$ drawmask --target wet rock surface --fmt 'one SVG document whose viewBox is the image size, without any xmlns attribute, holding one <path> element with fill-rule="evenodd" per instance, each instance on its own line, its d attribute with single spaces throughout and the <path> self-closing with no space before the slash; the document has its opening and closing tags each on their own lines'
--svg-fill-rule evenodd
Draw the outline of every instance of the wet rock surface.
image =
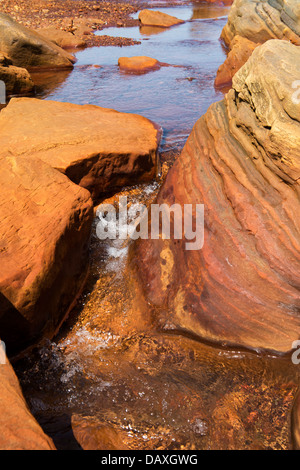
<svg viewBox="0 0 300 470">
<path fill-rule="evenodd" d="M 233 78 L 233 88 L 222 101 L 211 106 L 207 113 L 197 122 L 180 158 L 175 162 L 158 197 L 158 203 L 174 204 L 203 203 L 205 207 L 204 245 L 201 251 L 186 251 L 185 240 L 139 240 L 132 252 L 132 264 L 136 266 L 142 289 L 161 328 L 183 331 L 211 341 L 285 353 L 291 350 L 293 341 L 298 338 L 300 329 L 298 312 L 300 303 L 299 288 L 299 246 L 300 236 L 299 217 L 299 156 L 300 122 L 299 107 L 293 99 L 292 85 L 299 75 L 300 49 L 285 41 L 273 40 L 256 49 L 247 63 Z M 182 184 L 176 184 L 181 177 Z"/>
<path fill-rule="evenodd" d="M 155 177 L 157 170 L 157 153 L 159 141 L 159 132 L 152 122 L 142 116 L 118 112 L 113 110 L 90 105 L 81 106 L 68 103 L 63 103 L 25 98 L 12 100 L 0 116 L 0 135 L 1 146 L 0 155 L 11 154 L 27 159 L 38 158 L 67 175 L 72 181 L 89 190 L 95 200 L 106 192 L 112 192 L 123 186 L 151 180 Z"/>
<path fill-rule="evenodd" d="M 5 341 L 9 355 L 21 350 L 43 336 L 50 336 L 54 334 L 80 290 L 86 277 L 88 261 L 88 251 L 92 214 L 92 203 L 88 192 L 72 183 L 63 175 L 38 159 L 11 157 L 1 157 L 1 179 L 2 197 L 0 207 L 0 231 L 1 235 L 0 250 L 1 269 L 0 280 L 0 325 L 1 337 Z"/>
<path fill-rule="evenodd" d="M 123 57 L 119 58 L 118 64 L 121 70 L 122 70 L 134 73 L 144 73 L 152 70 L 156 70 L 160 68 L 160 64 L 157 60 L 150 57 L 140 56 L 135 57 L 129 57 L 131 58 Z"/>
</svg>

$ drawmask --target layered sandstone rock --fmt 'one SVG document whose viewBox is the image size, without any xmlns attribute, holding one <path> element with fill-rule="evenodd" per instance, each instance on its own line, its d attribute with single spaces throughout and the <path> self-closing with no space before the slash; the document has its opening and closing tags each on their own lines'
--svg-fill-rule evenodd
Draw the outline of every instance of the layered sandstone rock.
<svg viewBox="0 0 300 470">
<path fill-rule="evenodd" d="M 75 61 L 74 57 L 47 39 L 36 32 L 29 29 L 19 24 L 6 14 L 0 12 L 0 51 L 8 55 L 12 60 L 14 65 L 19 67 L 30 68 L 72 68 Z"/>
<path fill-rule="evenodd" d="M 91 197 L 87 191 L 72 183 L 68 178 L 38 159 L 9 156 L 0 157 L 1 172 L 0 176 L 2 196 L 0 206 L 0 323 L 1 336 L 7 345 L 9 356 L 43 336 L 51 336 L 56 331 L 82 286 L 86 275 L 88 263 L 88 245 L 93 214 Z"/>
<path fill-rule="evenodd" d="M 32 92 L 34 89 L 34 83 L 28 71 L 22 68 L 13 66 L 11 59 L 4 54 L 0 52 L 0 78 L 5 84 L 6 88 L 6 92 L 8 95 L 15 94 L 26 94 Z"/>
<path fill-rule="evenodd" d="M 246 62 L 256 47 L 270 39 L 281 39 L 289 41 L 294 44 L 300 45 L 300 12 L 297 0 L 235 0 L 230 10 L 227 23 L 222 32 L 221 37 L 224 42 L 229 48 L 228 56 L 224 64 L 221 65 L 217 73 L 215 84 L 218 87 L 231 84 L 232 77 Z"/>
<path fill-rule="evenodd" d="M 146 10 L 142 10 L 139 14 L 139 19 L 142 25 L 162 27 L 167 28 L 176 25 L 184 23 L 184 21 L 177 18 L 158 11 Z"/>
<path fill-rule="evenodd" d="M 230 46 L 230 51 L 224 63 L 219 67 L 215 81 L 215 87 L 231 86 L 233 77 L 238 70 L 245 64 L 251 55 L 254 49 L 260 45 L 253 42 L 243 37 L 239 36 L 235 36 Z"/>
<path fill-rule="evenodd" d="M 159 132 L 152 122 L 142 116 L 118 112 L 113 110 L 90 105 L 81 106 L 73 104 L 25 98 L 11 100 L 9 104 L 0 114 L 0 155 L 6 155 L 10 154 L 27 159 L 38 158 L 65 174 L 74 182 L 88 189 L 96 200 L 102 194 L 113 191 L 126 185 L 148 181 L 155 177 L 157 168 L 157 153 L 159 138 Z"/>
<path fill-rule="evenodd" d="M 298 0 L 235 0 L 230 10 L 227 23 L 222 32 L 221 37 L 228 47 L 237 35 L 244 37 L 256 43 L 263 43 L 270 39 L 284 39 L 290 41 L 296 45 L 300 45 L 300 13 Z"/>
<path fill-rule="evenodd" d="M 120 69 L 126 71 L 134 73 L 144 73 L 152 70 L 156 70 L 160 68 L 160 62 L 155 59 L 150 57 L 142 56 L 137 56 L 135 57 L 123 57 L 119 58 L 118 63 Z"/>
<path fill-rule="evenodd" d="M 0 450 L 55 450 L 55 446 L 50 438 L 46 436 L 36 421 L 31 414 L 24 399 L 18 380 L 12 368 L 7 359 L 6 364 L 0 364 L 0 425 L 1 429 L 0 438 Z"/>
<path fill-rule="evenodd" d="M 233 88 L 221 102 L 212 105 L 207 112 L 196 124 L 181 155 L 169 173 L 158 197 L 158 204 L 205 204 L 204 247 L 200 250 L 186 251 L 186 240 L 139 240 L 132 248 L 132 265 L 136 266 L 139 283 L 149 305 L 150 312 L 160 327 L 182 331 L 206 340 L 256 349 L 266 349 L 280 353 L 290 351 L 294 340 L 300 337 L 300 224 L 299 219 L 300 197 L 300 116 L 299 97 L 294 86 L 300 75 L 300 49 L 285 41 L 273 40 L 255 49 L 250 59 L 233 79 Z"/>
</svg>

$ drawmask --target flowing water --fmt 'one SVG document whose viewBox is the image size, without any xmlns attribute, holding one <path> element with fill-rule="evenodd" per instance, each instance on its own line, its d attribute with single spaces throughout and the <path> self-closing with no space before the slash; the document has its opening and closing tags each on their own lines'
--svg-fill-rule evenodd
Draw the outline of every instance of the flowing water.
<svg viewBox="0 0 300 470">
<path fill-rule="evenodd" d="M 59 449 L 99 448 L 107 449 L 286 449 L 291 447 L 290 426 L 290 411 L 298 384 L 298 371 L 289 358 L 256 355 L 246 351 L 220 349 L 171 332 L 161 331 L 155 326 L 155 319 L 145 318 L 136 306 L 134 282 L 127 267 L 128 243 L 123 241 L 99 241 L 95 233 L 95 220 L 91 243 L 91 268 L 86 288 L 74 310 L 57 337 L 37 348 L 14 364 L 31 410 Z M 224 60 L 224 52 L 218 38 L 226 21 L 227 9 L 210 5 L 179 6 L 175 8 L 159 8 L 188 22 L 169 30 L 129 28 L 110 28 L 97 33 L 132 38 L 141 43 L 132 46 L 91 48 L 77 53 L 78 61 L 74 70 L 54 76 L 42 74 L 39 94 L 41 98 L 82 103 L 89 103 L 144 115 L 163 127 L 162 153 L 182 147 L 193 125 L 211 103 L 222 98 L 222 94 L 214 89 L 213 82 L 218 67 Z M 117 64 L 119 56 L 148 55 L 168 64 L 157 71 L 139 75 L 120 73 Z M 123 190 L 122 194 L 128 196 L 130 204 L 140 202 L 149 204 L 155 197 L 169 166 L 169 162 L 163 166 L 161 179 L 151 184 Z M 119 194 L 106 201 L 116 204 Z"/>
</svg>

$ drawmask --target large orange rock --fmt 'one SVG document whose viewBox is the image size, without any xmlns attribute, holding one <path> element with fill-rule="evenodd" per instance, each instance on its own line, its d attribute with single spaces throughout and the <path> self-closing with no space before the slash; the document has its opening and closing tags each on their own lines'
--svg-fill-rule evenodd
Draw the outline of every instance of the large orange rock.
<svg viewBox="0 0 300 470">
<path fill-rule="evenodd" d="M 24 398 L 17 378 L 12 368 L 6 358 L 6 364 L 0 363 L 0 425 L 1 429 L 0 438 L 0 450 L 55 450 L 55 446 L 50 438 L 46 436 L 39 425 L 30 413 Z"/>
<path fill-rule="evenodd" d="M 126 71 L 134 73 L 144 73 L 153 70 L 159 69 L 160 65 L 159 61 L 150 57 L 142 56 L 137 56 L 133 57 L 123 57 L 119 58 L 118 63 L 120 69 Z"/>
<path fill-rule="evenodd" d="M 52 336 L 57 329 L 80 290 L 85 280 L 88 264 L 88 246 L 93 215 L 92 202 L 88 191 L 72 183 L 68 178 L 38 159 L 9 156 L 0 158 L 1 171 L 0 176 L 2 196 L 0 206 L 0 335 L 7 345 L 9 356 L 44 336 Z"/>
<path fill-rule="evenodd" d="M 186 240 L 139 240 L 132 246 L 131 263 L 136 268 L 139 284 L 149 306 L 149 313 L 159 326 L 171 330 L 179 330 L 204 340 L 258 350 L 263 349 L 284 353 L 292 349 L 292 343 L 300 336 L 300 220 L 300 110 L 296 92 L 291 86 L 300 76 L 300 49 L 285 41 L 273 40 L 255 49 L 249 60 L 233 79 L 233 87 L 223 101 L 212 105 L 204 116 L 196 123 L 183 151 L 169 173 L 156 201 L 160 204 L 205 204 L 204 247 L 200 250 L 186 251 Z"/>
<path fill-rule="evenodd" d="M 6 14 L 0 12 L 0 50 L 11 58 L 15 66 L 22 67 L 27 69 L 37 68 L 41 69 L 54 68 L 72 68 L 76 60 L 73 56 L 62 49 L 47 39 L 36 32 L 29 29 L 19 24 Z"/>
<path fill-rule="evenodd" d="M 233 77 L 238 70 L 245 64 L 251 55 L 253 51 L 259 44 L 252 42 L 247 39 L 236 35 L 230 46 L 231 49 L 224 63 L 219 67 L 215 81 L 215 87 L 221 87 L 226 85 L 231 86 Z"/>
<path fill-rule="evenodd" d="M 11 100 L 9 104 L 0 114 L 0 155 L 10 154 L 28 159 L 37 157 L 65 174 L 74 182 L 88 189 L 95 199 L 106 192 L 111 192 L 126 185 L 148 181 L 155 177 L 157 170 L 157 153 L 160 133 L 151 121 L 141 116 L 127 113 L 120 113 L 116 111 L 91 105 L 79 105 L 26 98 Z"/>
<path fill-rule="evenodd" d="M 173 16 L 163 13 L 159 11 L 146 10 L 142 10 L 139 14 L 139 19 L 142 25 L 162 27 L 167 28 L 176 25 L 184 23 L 184 21 L 177 18 Z"/>
</svg>

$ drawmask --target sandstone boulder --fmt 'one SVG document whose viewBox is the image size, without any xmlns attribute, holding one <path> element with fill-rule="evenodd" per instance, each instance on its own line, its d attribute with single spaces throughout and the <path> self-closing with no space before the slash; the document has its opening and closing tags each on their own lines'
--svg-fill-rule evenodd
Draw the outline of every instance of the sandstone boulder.
<svg viewBox="0 0 300 470">
<path fill-rule="evenodd" d="M 15 66 L 27 68 L 71 68 L 75 62 L 75 58 L 71 55 L 47 39 L 36 32 L 29 29 L 19 24 L 6 14 L 0 12 L 0 50 L 11 58 Z"/>
<path fill-rule="evenodd" d="M 55 450 L 55 446 L 50 438 L 46 436 L 36 421 L 31 414 L 24 399 L 18 380 L 12 368 L 6 358 L 6 363 L 0 365 L 0 424 L 1 428 L 0 439 L 0 450 Z"/>
<path fill-rule="evenodd" d="M 160 68 L 160 63 L 156 59 L 148 57 L 142 56 L 137 56 L 135 57 L 123 57 L 119 58 L 118 63 L 120 69 L 126 71 L 134 73 L 144 73 L 152 70 L 156 70 Z"/>
<path fill-rule="evenodd" d="M 230 10 L 227 23 L 222 32 L 221 37 L 229 47 L 235 36 L 239 35 L 248 39 L 256 43 L 263 43 L 270 39 L 284 39 L 290 41 L 296 45 L 300 45 L 300 17 L 299 4 L 298 0 L 235 0 Z"/>
<path fill-rule="evenodd" d="M 2 196 L 0 206 L 0 262 L 1 266 L 0 281 L 0 327 L 1 337 L 5 341 L 9 356 L 19 351 L 44 336 L 52 336 L 62 321 L 81 288 L 85 279 L 88 263 L 88 247 L 93 211 L 91 198 L 87 191 L 72 183 L 68 178 L 38 159 L 6 156 L 0 158 L 1 171 L 0 175 Z"/>
<path fill-rule="evenodd" d="M 142 25 L 162 27 L 167 28 L 176 25 L 184 23 L 184 21 L 177 18 L 158 11 L 146 10 L 142 10 L 139 14 L 139 19 Z"/>
<path fill-rule="evenodd" d="M 233 78 L 233 88 L 221 102 L 212 105 L 204 116 L 196 123 L 183 151 L 170 171 L 158 197 L 158 204 L 205 204 L 204 247 L 200 250 L 186 251 L 186 240 L 149 240 L 138 240 L 131 248 L 131 265 L 135 268 L 139 286 L 149 305 L 149 313 L 161 328 L 178 331 L 209 341 L 259 350 L 263 349 L 284 353 L 291 350 L 293 341 L 299 339 L 300 329 L 299 309 L 300 305 L 300 118 L 299 95 L 292 86 L 300 75 L 300 49 L 286 41 L 272 40 L 255 49 L 249 60 Z"/>
<path fill-rule="evenodd" d="M 151 180 L 156 176 L 157 166 L 157 153 L 159 138 L 159 132 L 152 122 L 142 116 L 118 112 L 113 110 L 90 105 L 79 105 L 26 98 L 17 98 L 10 101 L 9 105 L 0 113 L 0 155 L 12 154 L 27 159 L 38 158 L 65 174 L 74 182 L 88 189 L 96 200 L 102 194 L 113 191 L 127 185 Z"/>
<path fill-rule="evenodd" d="M 8 95 L 15 94 L 26 94 L 32 92 L 34 89 L 34 84 L 29 72 L 25 69 L 18 67 L 13 66 L 11 59 L 4 54 L 0 52 L 0 78 L 5 84 L 6 88 L 6 92 Z"/>
<path fill-rule="evenodd" d="M 253 42 L 243 37 L 239 36 L 235 36 L 230 46 L 230 51 L 224 63 L 219 67 L 215 81 L 215 87 L 231 86 L 233 77 L 238 70 L 245 64 L 251 55 L 253 51 L 259 44 Z"/>
</svg>

